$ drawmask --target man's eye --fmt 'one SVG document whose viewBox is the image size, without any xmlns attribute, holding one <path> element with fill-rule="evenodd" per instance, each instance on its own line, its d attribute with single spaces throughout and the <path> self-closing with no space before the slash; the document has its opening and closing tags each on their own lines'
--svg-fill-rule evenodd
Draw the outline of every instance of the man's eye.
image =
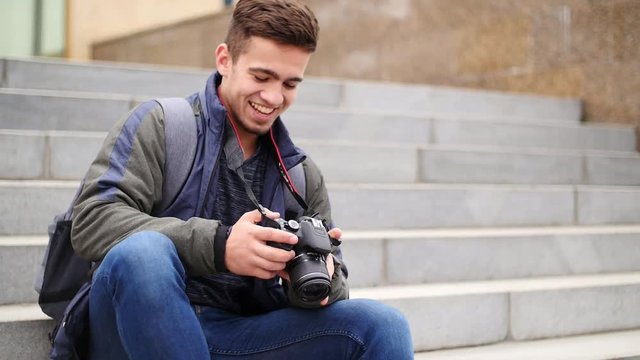
<svg viewBox="0 0 640 360">
<path fill-rule="evenodd" d="M 295 89 L 297 87 L 298 83 L 289 83 L 285 82 L 284 85 L 285 88 L 290 89 Z"/>
<path fill-rule="evenodd" d="M 266 82 L 268 79 L 269 78 L 256 76 L 254 75 L 255 80 L 258 82 Z"/>
</svg>

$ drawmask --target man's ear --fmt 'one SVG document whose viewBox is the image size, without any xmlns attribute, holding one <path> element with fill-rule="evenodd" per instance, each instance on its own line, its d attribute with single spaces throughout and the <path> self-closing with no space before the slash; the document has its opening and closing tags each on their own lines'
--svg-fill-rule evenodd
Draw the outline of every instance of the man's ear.
<svg viewBox="0 0 640 360">
<path fill-rule="evenodd" d="M 228 47 L 226 43 L 221 43 L 216 49 L 215 53 L 216 57 L 216 69 L 222 76 L 226 76 L 230 71 L 232 63 L 232 59 Z"/>
</svg>

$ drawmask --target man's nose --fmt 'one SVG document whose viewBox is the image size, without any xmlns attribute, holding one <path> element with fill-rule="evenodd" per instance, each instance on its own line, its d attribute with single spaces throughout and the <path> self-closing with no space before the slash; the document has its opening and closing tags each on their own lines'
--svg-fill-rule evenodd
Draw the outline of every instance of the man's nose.
<svg viewBox="0 0 640 360">
<path fill-rule="evenodd" d="M 284 97 L 281 86 L 275 85 L 276 86 L 271 86 L 261 92 L 261 96 L 264 101 L 269 105 L 275 107 L 279 107 L 284 102 Z"/>
</svg>

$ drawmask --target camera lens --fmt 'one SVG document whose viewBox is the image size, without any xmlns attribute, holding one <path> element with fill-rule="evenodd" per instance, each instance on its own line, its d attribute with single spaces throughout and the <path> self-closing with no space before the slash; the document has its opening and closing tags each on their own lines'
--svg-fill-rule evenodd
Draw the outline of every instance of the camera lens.
<svg viewBox="0 0 640 360">
<path fill-rule="evenodd" d="M 315 302 L 320 301 L 329 295 L 331 289 L 330 278 L 328 274 L 323 256 L 315 253 L 302 253 L 291 260 L 288 268 L 290 273 L 293 289 L 296 294 L 297 298 L 304 302 Z"/>
<path fill-rule="evenodd" d="M 298 290 L 299 297 L 304 301 L 316 301 L 321 300 L 325 298 L 329 295 L 330 289 L 330 284 L 324 279 L 315 279 L 307 282 L 300 286 Z"/>
</svg>

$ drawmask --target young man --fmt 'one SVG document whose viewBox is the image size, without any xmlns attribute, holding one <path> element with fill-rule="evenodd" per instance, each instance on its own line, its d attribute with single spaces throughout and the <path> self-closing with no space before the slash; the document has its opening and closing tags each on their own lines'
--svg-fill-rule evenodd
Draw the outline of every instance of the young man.
<svg viewBox="0 0 640 360">
<path fill-rule="evenodd" d="M 279 116 L 292 104 L 317 40 L 318 22 L 306 6 L 294 0 L 241 0 L 237 3 L 226 41 L 215 50 L 217 72 L 208 79 L 204 91 L 187 98 L 197 116 L 196 156 L 186 183 L 169 207 L 160 211 L 165 159 L 164 110 L 153 100 L 137 107 L 109 133 L 104 145 L 88 173 L 74 209 L 72 236 L 73 246 L 80 255 L 100 263 L 94 274 L 90 297 L 91 359 L 206 359 L 210 358 L 285 359 L 409 359 L 413 351 L 407 322 L 399 312 L 380 303 L 366 300 L 348 300 L 347 274 L 338 246 L 327 257 L 326 266 L 332 281 L 329 297 L 314 303 L 302 302 L 291 290 L 285 264 L 294 257 L 294 252 L 271 246 L 267 242 L 294 244 L 300 239 L 288 232 L 258 225 L 263 218 L 251 196 L 271 210 L 266 213 L 271 220 L 285 215 L 286 170 L 302 162 L 306 181 L 306 202 L 319 218 L 332 224 L 328 195 L 318 167 L 293 144 Z M 333 227 L 328 234 L 339 240 L 342 231 Z"/>
</svg>

